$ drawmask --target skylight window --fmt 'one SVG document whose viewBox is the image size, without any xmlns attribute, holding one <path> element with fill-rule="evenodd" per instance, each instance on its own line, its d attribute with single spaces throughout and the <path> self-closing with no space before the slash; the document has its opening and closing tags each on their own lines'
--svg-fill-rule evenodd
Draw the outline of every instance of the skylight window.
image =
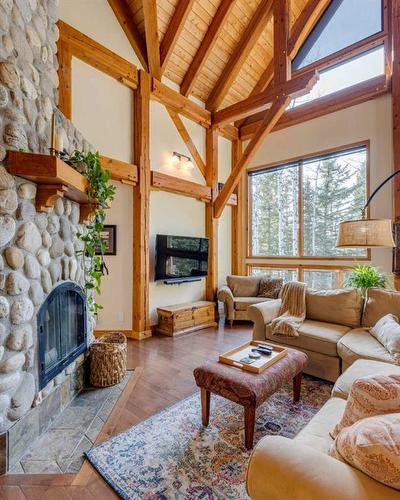
<svg viewBox="0 0 400 500">
<path fill-rule="evenodd" d="M 383 15 L 382 0 L 332 0 L 329 6 L 306 40 L 302 47 L 293 61 L 292 66 L 293 69 L 299 69 L 379 32 L 383 30 Z"/>
<path fill-rule="evenodd" d="M 384 64 L 385 60 L 384 53 L 384 47 L 380 46 L 359 56 L 321 72 L 319 80 L 310 92 L 303 96 L 293 99 L 289 108 L 293 108 L 349 87 L 384 74 Z"/>
</svg>

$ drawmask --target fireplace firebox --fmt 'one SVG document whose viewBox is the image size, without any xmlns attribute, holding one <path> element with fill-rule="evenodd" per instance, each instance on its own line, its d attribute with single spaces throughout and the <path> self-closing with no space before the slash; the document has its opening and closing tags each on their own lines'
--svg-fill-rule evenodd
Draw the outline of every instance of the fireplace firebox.
<svg viewBox="0 0 400 500">
<path fill-rule="evenodd" d="M 48 296 L 46 300 L 42 305 L 37 316 L 38 320 L 39 383 L 40 390 L 51 380 L 78 357 L 83 352 L 87 349 L 87 309 L 86 298 L 80 286 L 72 282 L 64 282 L 55 288 Z"/>
</svg>

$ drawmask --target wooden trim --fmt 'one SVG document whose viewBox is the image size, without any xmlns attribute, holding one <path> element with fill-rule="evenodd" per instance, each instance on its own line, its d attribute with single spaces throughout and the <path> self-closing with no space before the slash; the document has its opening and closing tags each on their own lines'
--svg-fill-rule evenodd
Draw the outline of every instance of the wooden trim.
<svg viewBox="0 0 400 500">
<path fill-rule="evenodd" d="M 152 86 L 151 98 L 163 104 L 177 113 L 181 114 L 186 117 L 207 128 L 211 127 L 211 113 L 198 105 L 196 103 L 185 97 L 178 92 L 165 85 L 153 77 Z"/>
<path fill-rule="evenodd" d="M 355 57 L 367 51 L 380 45 L 383 45 L 388 34 L 382 31 L 342 49 L 313 63 L 293 71 L 293 77 L 307 72 L 313 70 L 322 70 Z"/>
<path fill-rule="evenodd" d="M 316 72 L 312 71 L 297 78 L 292 79 L 288 81 L 272 87 L 261 93 L 250 97 L 220 110 L 212 114 L 212 123 L 215 125 L 241 119 L 258 112 L 263 112 L 270 107 L 272 103 L 278 99 L 291 95 L 292 97 L 306 94 L 311 90 L 318 80 L 319 76 Z"/>
<path fill-rule="evenodd" d="M 299 203 L 299 254 L 295 256 L 276 256 L 254 255 L 250 254 L 251 228 L 251 197 L 249 185 L 249 176 L 247 175 L 246 187 L 247 191 L 246 224 L 246 245 L 247 251 L 246 260 L 260 259 L 264 260 L 290 260 L 288 261 L 299 260 L 348 261 L 354 259 L 358 261 L 371 261 L 371 250 L 367 248 L 367 253 L 366 257 L 354 256 L 306 256 L 302 254 L 303 241 L 302 226 L 302 208 L 300 200 Z M 371 159 L 370 148 L 370 139 L 365 140 L 338 146 L 290 158 L 282 161 L 259 165 L 252 167 L 247 170 L 249 172 L 271 168 L 290 163 L 294 163 L 301 160 L 305 160 L 316 157 L 361 146 L 366 146 L 366 199 L 370 194 L 370 163 Z M 367 207 L 367 216 L 369 216 L 370 207 Z M 301 192 L 299 189 L 299 201 L 301 198 Z M 299 178 L 299 188 L 302 182 Z"/>
<path fill-rule="evenodd" d="M 178 113 L 167 107 L 167 111 L 169 115 L 186 146 L 193 159 L 203 176 L 205 176 L 206 172 L 206 166 L 190 136 L 185 126 Z"/>
<path fill-rule="evenodd" d="M 201 185 L 197 183 L 173 176 L 171 176 L 161 172 L 152 170 L 151 173 L 151 185 L 153 190 L 161 190 L 170 192 L 190 197 L 209 203 L 211 202 L 212 194 L 212 190 L 210 186 Z"/>
<path fill-rule="evenodd" d="M 385 75 L 382 75 L 350 87 L 320 98 L 298 107 L 286 111 L 278 122 L 273 131 L 279 130 L 343 109 L 356 105 L 375 98 L 388 92 L 390 85 Z M 262 114 L 257 114 L 251 117 L 246 122 L 239 130 L 241 140 L 247 140 L 251 138 L 256 131 L 261 120 Z"/>
<path fill-rule="evenodd" d="M 245 265 L 248 267 L 266 268 L 277 269 L 297 269 L 299 268 L 315 270 L 326 270 L 330 271 L 341 270 L 346 270 L 354 268 L 349 265 L 333 265 L 307 264 L 297 263 L 299 264 L 288 264 L 284 263 L 280 264 L 268 263 L 256 263 L 252 262 Z"/>
<path fill-rule="evenodd" d="M 291 77 L 291 61 L 289 55 L 289 51 L 288 47 L 289 43 L 289 0 L 279 0 L 274 2 L 273 11 L 273 15 L 274 19 L 273 23 L 274 27 L 273 31 L 274 43 L 274 55 L 273 59 L 274 63 L 274 78 L 275 86 L 281 84 L 286 83 Z"/>
<path fill-rule="evenodd" d="M 150 138 L 149 124 L 150 120 L 150 103 L 151 79 L 148 73 L 139 70 L 139 88 L 135 93 L 134 112 L 135 116 L 134 141 L 134 156 L 138 169 L 138 184 L 134 187 L 133 206 L 133 275 L 132 320 L 132 337 L 139 340 L 151 336 L 149 313 L 149 286 L 150 266 L 149 262 L 150 254 L 149 244 L 150 232 L 149 210 L 151 177 L 150 170 L 149 148 Z"/>
<path fill-rule="evenodd" d="M 171 20 L 169 24 L 160 46 L 160 52 L 161 74 L 165 71 L 169 58 L 174 50 L 175 44 L 183 28 L 193 3 L 193 0 L 179 0 L 178 2 Z"/>
<path fill-rule="evenodd" d="M 60 38 L 57 43 L 57 55 L 59 66 L 58 70 L 59 88 L 58 87 L 59 95 L 59 100 L 58 107 L 65 117 L 71 120 L 72 116 L 72 54 L 70 45 Z"/>
<path fill-rule="evenodd" d="M 183 79 L 180 90 L 183 95 L 188 96 L 191 92 L 197 77 L 203 66 L 215 43 L 219 34 L 221 28 L 227 18 L 233 7 L 235 2 L 231 0 L 222 0 L 201 43 L 201 44 L 194 57 Z"/>
<path fill-rule="evenodd" d="M 205 215 L 205 221 L 206 235 L 209 241 L 208 275 L 206 279 L 206 300 L 212 301 L 216 302 L 216 297 L 218 282 L 218 220 L 214 216 L 213 203 L 206 204 Z M 218 192 L 218 134 L 214 128 L 206 130 L 206 178 L 207 186 L 211 188 L 212 196 L 212 201 L 214 201 Z"/>
<path fill-rule="evenodd" d="M 161 81 L 160 49 L 158 33 L 157 18 L 157 0 L 146 0 L 142 2 L 143 15 L 144 17 L 145 36 L 147 51 L 147 58 L 150 74 L 155 78 Z"/>
<path fill-rule="evenodd" d="M 135 65 L 126 60 L 77 30 L 63 21 L 59 20 L 57 24 L 60 32 L 60 41 L 66 44 L 71 51 L 72 56 L 77 58 L 99 70 L 115 79 L 121 83 L 135 90 L 138 84 L 138 71 Z"/>
<path fill-rule="evenodd" d="M 214 217 L 219 218 L 230 196 L 233 192 L 237 185 L 240 177 L 247 167 L 249 163 L 254 156 L 257 150 L 274 127 L 279 119 L 282 115 L 286 107 L 290 101 L 290 97 L 285 97 L 276 100 L 269 110 L 266 111 L 265 116 L 255 135 L 247 146 L 241 157 L 237 162 L 223 188 L 214 202 Z"/>
<path fill-rule="evenodd" d="M 244 210 L 243 197 L 244 191 L 243 187 L 245 179 L 245 175 L 243 173 L 236 188 L 237 202 L 237 206 L 232 208 L 231 217 L 231 272 L 235 275 L 240 275 L 244 274 L 243 241 L 244 232 L 243 229 L 243 216 Z M 233 142 L 232 141 L 231 155 L 232 169 L 235 165 L 239 160 L 242 154 L 242 142 L 238 140 Z"/>
<path fill-rule="evenodd" d="M 131 45 L 144 70 L 148 71 L 147 51 L 145 42 L 134 21 L 132 13 L 127 3 L 123 0 L 107 0 Z"/>
<path fill-rule="evenodd" d="M 393 156 L 394 170 L 399 169 L 400 159 L 400 0 L 392 0 L 392 24 L 393 64 L 392 87 L 392 118 L 393 140 Z M 400 180 L 398 175 L 393 180 L 393 219 L 396 224 L 400 221 Z M 400 276 L 394 273 L 394 282 L 396 290 L 400 290 Z"/>
<path fill-rule="evenodd" d="M 101 165 L 104 169 L 109 171 L 111 179 L 119 181 L 123 183 L 134 185 L 138 182 L 138 169 L 136 165 L 110 158 L 105 156 L 101 156 L 100 159 Z"/>
<path fill-rule="evenodd" d="M 241 69 L 243 64 L 247 58 L 252 49 L 264 30 L 268 20 L 272 13 L 273 0 L 262 0 L 258 6 L 256 11 L 246 28 L 235 50 L 226 65 L 214 88 L 207 99 L 206 105 L 207 109 L 214 111 L 220 106 L 227 92 Z"/>
</svg>

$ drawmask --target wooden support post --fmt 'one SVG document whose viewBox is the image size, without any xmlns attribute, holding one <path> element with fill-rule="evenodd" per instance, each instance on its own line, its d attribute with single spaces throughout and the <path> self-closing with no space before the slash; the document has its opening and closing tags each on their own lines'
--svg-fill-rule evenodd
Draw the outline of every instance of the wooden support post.
<svg viewBox="0 0 400 500">
<path fill-rule="evenodd" d="M 394 170 L 400 169 L 400 0 L 392 0 L 392 27 L 393 59 L 392 82 L 393 140 L 393 152 Z M 400 177 L 396 176 L 393 180 L 393 218 L 395 223 L 400 223 Z M 400 275 L 394 275 L 395 289 L 400 290 Z"/>
<path fill-rule="evenodd" d="M 275 86 L 288 81 L 291 76 L 291 63 L 288 52 L 289 36 L 289 0 L 278 0 L 274 2 L 273 12 L 274 16 L 274 82 Z"/>
<path fill-rule="evenodd" d="M 237 201 L 237 205 L 232 207 L 231 232 L 231 266 L 232 274 L 237 275 L 244 275 L 244 266 L 243 249 L 244 241 L 243 242 L 244 233 L 243 226 L 244 194 L 245 174 L 242 174 L 236 189 Z M 242 154 L 242 141 L 240 140 L 232 141 L 231 157 L 232 159 L 232 170 L 239 160 Z"/>
<path fill-rule="evenodd" d="M 61 39 L 58 40 L 57 47 L 57 55 L 59 66 L 58 70 L 59 86 L 59 102 L 58 107 L 67 119 L 72 119 L 72 94 L 71 96 L 72 80 L 71 70 L 72 64 L 72 54 L 70 45 Z"/>
<path fill-rule="evenodd" d="M 149 152 L 149 119 L 151 84 L 151 79 L 148 73 L 139 70 L 139 86 L 135 94 L 134 111 L 135 115 L 134 146 L 134 153 L 135 163 L 138 168 L 138 184 L 134 187 L 133 206 L 133 288 L 132 311 L 132 337 L 138 340 L 151 336 L 149 320 L 149 207 L 151 178 Z"/>
<path fill-rule="evenodd" d="M 215 301 L 218 283 L 218 221 L 214 216 L 213 203 L 206 204 L 205 212 L 206 222 L 205 220 L 206 231 L 206 235 L 209 240 L 208 276 L 206 282 L 206 300 Z M 212 200 L 214 201 L 218 193 L 218 134 L 216 130 L 212 128 L 206 131 L 206 182 L 208 186 L 212 188 Z"/>
</svg>

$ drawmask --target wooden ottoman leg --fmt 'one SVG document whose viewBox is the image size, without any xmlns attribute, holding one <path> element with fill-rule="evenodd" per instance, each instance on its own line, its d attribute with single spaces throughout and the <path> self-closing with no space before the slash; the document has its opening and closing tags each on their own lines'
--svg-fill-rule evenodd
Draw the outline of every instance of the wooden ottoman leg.
<svg viewBox="0 0 400 500">
<path fill-rule="evenodd" d="M 302 373 L 303 372 L 299 372 L 293 379 L 293 402 L 295 403 L 299 402 L 300 398 L 301 389 Z"/>
<path fill-rule="evenodd" d="M 245 431 L 245 447 L 250 450 L 253 446 L 254 435 L 255 419 L 255 406 L 246 406 L 244 409 Z"/>
<path fill-rule="evenodd" d="M 201 395 L 202 415 L 202 422 L 203 426 L 208 426 L 209 422 L 210 406 L 210 393 L 207 389 L 201 388 Z"/>
</svg>

